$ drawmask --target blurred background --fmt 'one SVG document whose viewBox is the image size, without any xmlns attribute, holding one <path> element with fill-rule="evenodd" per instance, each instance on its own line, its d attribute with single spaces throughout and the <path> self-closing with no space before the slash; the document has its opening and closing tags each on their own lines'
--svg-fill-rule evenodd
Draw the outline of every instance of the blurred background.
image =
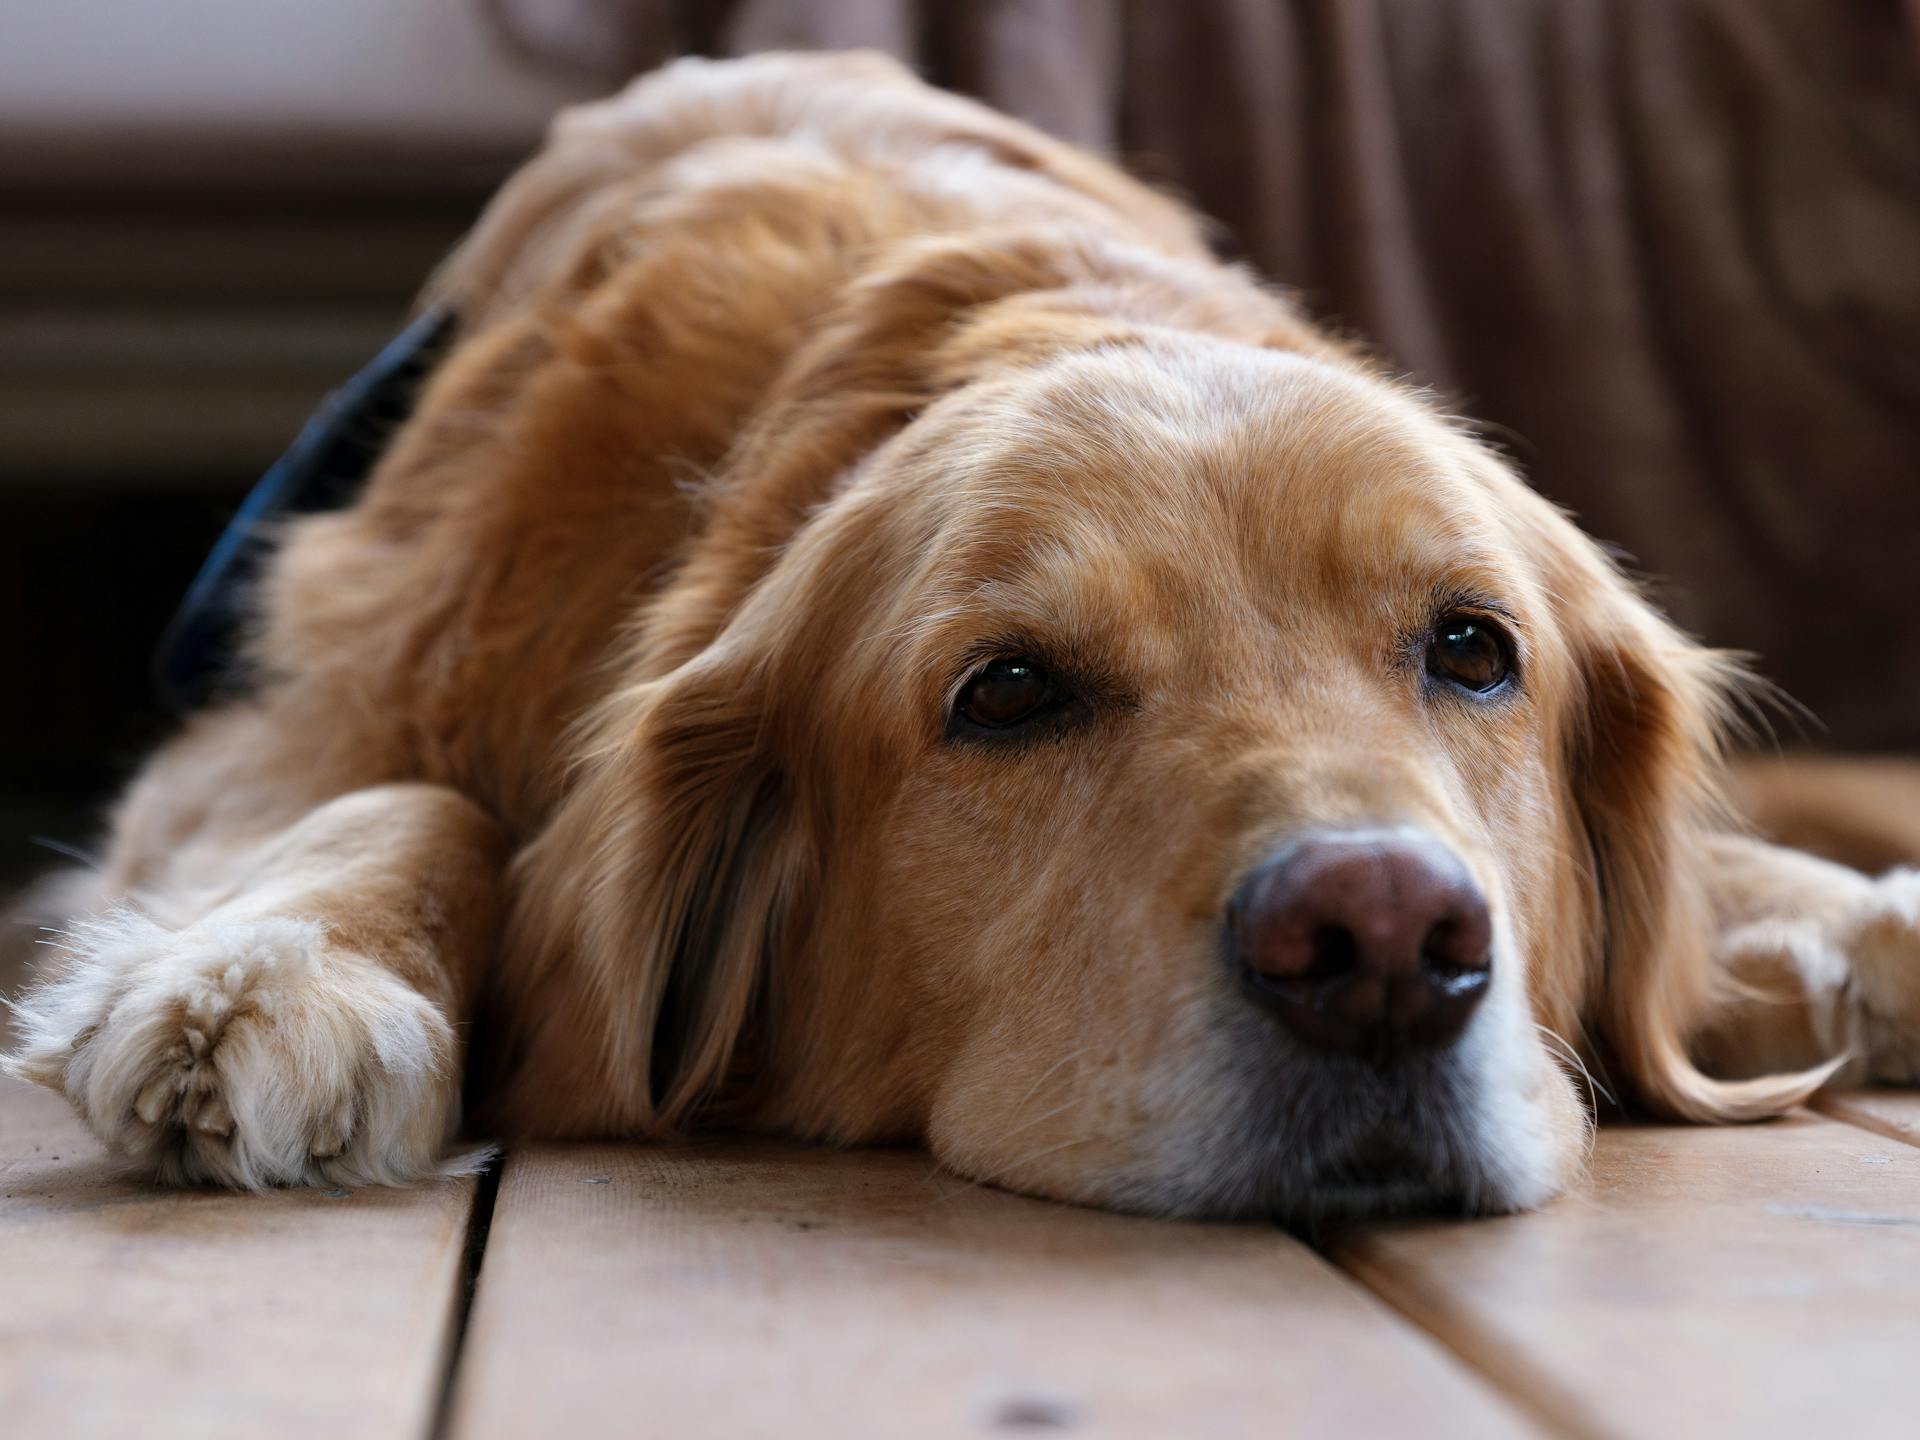
<svg viewBox="0 0 1920 1440">
<path fill-rule="evenodd" d="M 1442 390 L 1596 535 L 1620 545 L 1686 627 L 1744 650 L 1818 719 L 1782 736 L 1848 751 L 1920 751 L 1920 0 L 517 0 L 0 0 L 0 608 L 13 701 L 0 709 L 0 876 L 46 864 L 30 836 L 86 844 L 93 812 L 167 723 L 152 701 L 147 665 L 158 632 L 236 503 L 326 390 L 357 369 L 401 323 L 414 290 L 559 108 L 677 55 L 872 45 L 1056 133 L 1112 152 L 1219 220 L 1221 249 L 1300 289 L 1313 312 L 1368 336 L 1394 364 Z"/>
</svg>

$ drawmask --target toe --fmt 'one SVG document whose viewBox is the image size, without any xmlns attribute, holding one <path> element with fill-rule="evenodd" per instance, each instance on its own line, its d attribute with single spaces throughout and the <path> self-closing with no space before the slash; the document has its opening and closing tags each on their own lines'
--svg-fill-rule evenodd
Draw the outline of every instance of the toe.
<svg viewBox="0 0 1920 1440">
<path fill-rule="evenodd" d="M 323 1159 L 337 1157 L 345 1151 L 350 1140 L 352 1131 L 352 1115 L 350 1109 L 342 1109 L 323 1120 L 316 1133 L 309 1148 L 312 1156 Z"/>
<path fill-rule="evenodd" d="M 180 1078 L 172 1073 L 149 1082 L 140 1092 L 135 1102 L 135 1113 L 142 1122 L 149 1125 L 159 1125 L 171 1111 L 181 1089 Z"/>
<path fill-rule="evenodd" d="M 203 1134 L 216 1137 L 226 1137 L 233 1134 L 235 1122 L 230 1108 L 222 1095 L 215 1093 L 205 1097 L 191 1121 L 193 1129 Z"/>
</svg>

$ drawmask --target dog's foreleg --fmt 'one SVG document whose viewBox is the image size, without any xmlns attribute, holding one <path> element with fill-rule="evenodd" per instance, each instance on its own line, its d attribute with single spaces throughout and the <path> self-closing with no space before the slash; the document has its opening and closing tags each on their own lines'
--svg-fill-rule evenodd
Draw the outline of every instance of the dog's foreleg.
<svg viewBox="0 0 1920 1440">
<path fill-rule="evenodd" d="M 222 850 L 197 834 L 191 870 L 147 863 L 152 885 L 116 895 L 107 886 L 105 908 L 72 922 L 39 980 L 16 1005 L 17 1050 L 3 1062 L 9 1071 L 63 1092 L 107 1145 L 167 1182 L 234 1185 L 400 1183 L 444 1170 L 459 1114 L 461 1030 L 495 939 L 504 844 L 492 819 L 453 790 L 426 784 L 391 784 L 357 790 L 319 805 L 281 829 Z"/>
</svg>

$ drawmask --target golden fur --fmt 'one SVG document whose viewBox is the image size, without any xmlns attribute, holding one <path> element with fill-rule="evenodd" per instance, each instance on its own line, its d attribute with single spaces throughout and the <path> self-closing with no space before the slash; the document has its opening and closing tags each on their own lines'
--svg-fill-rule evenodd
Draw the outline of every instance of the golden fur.
<svg viewBox="0 0 1920 1440">
<path fill-rule="evenodd" d="M 1588 1125 L 1582 1063 L 1667 1115 L 1712 1122 L 1776 1114 L 1822 1083 L 1839 1046 L 1868 1047 L 1889 1073 L 1916 1048 L 1914 890 L 1725 837 L 1719 748 L 1737 668 L 1666 625 L 1588 540 L 1460 428 L 1242 270 L 1214 262 L 1191 215 L 1110 167 L 867 56 L 680 64 L 565 118 L 434 283 L 461 336 L 355 506 L 293 525 L 260 596 L 251 693 L 198 717 L 133 786 L 59 964 L 23 1006 L 16 1070 L 69 1093 L 98 1132 L 166 1177 L 248 1184 L 406 1178 L 445 1162 L 466 1027 L 482 1134 L 665 1135 L 696 1123 L 741 1124 L 842 1141 L 923 1140 L 962 1172 L 1065 1198 L 1173 1213 L 1284 1213 L 1435 1201 L 1495 1210 L 1540 1202 L 1576 1172 Z M 1218 918 L 1238 876 L 1287 835 L 1360 823 L 1420 826 L 1457 851 L 1495 907 L 1497 996 L 1407 1132 L 1409 1184 L 1329 1202 L 1327 1177 L 1395 1101 L 1373 1079 L 1289 1057 L 1217 973 Z M 1016 755 L 949 743 L 942 720 L 971 664 L 1008 645 L 1041 650 L 1090 681 L 1087 722 Z M 1403 665 L 1405 640 L 1460 594 L 1488 597 L 1510 614 L 1526 683 L 1499 707 L 1434 700 Z M 1848 967 L 1873 924 L 1890 974 L 1866 1016 Z M 1805 878 L 1791 945 L 1768 929 L 1774 873 Z"/>
</svg>

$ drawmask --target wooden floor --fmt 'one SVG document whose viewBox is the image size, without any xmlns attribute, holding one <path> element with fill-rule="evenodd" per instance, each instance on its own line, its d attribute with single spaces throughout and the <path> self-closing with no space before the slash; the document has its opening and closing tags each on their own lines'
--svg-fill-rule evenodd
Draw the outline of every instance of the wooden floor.
<svg viewBox="0 0 1920 1440">
<path fill-rule="evenodd" d="M 1035 1430 L 1102 1436 L 1920 1436 L 1920 1096 L 1873 1094 L 1765 1127 L 1734 1130 L 1619 1129 L 1602 1132 L 1586 1189 L 1539 1215 L 1465 1224 L 1410 1223 L 1361 1231 L 1316 1250 L 1270 1227 L 1160 1224 L 1030 1201 L 952 1180 L 915 1153 L 832 1153 L 766 1145 L 540 1147 L 509 1154 L 496 1175 L 405 1192 L 162 1193 L 120 1182 L 53 1097 L 0 1081 L 0 1433 L 17 1440 L 72 1436 L 425 1437 L 937 1437 Z"/>
</svg>

